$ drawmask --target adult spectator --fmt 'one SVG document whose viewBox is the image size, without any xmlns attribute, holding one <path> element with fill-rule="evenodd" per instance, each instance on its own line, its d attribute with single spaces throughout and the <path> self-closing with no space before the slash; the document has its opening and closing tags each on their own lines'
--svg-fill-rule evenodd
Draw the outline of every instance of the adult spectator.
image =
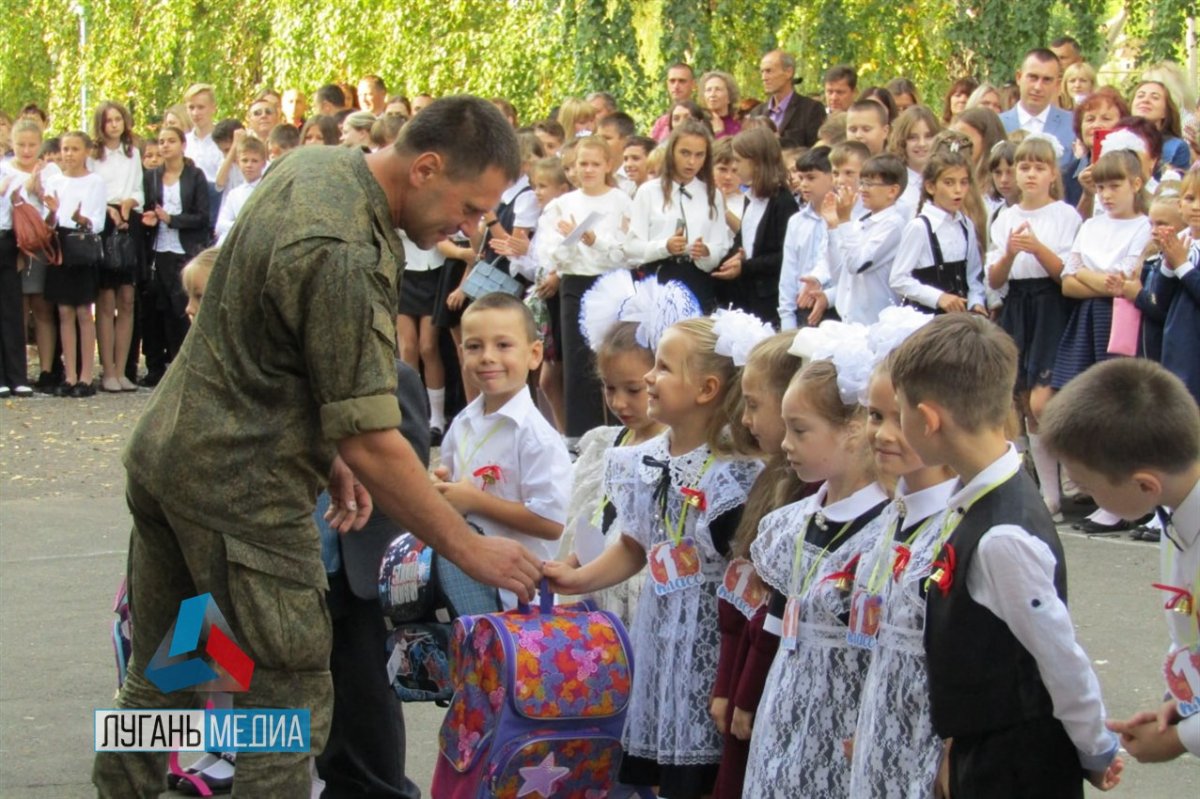
<svg viewBox="0 0 1200 799">
<path fill-rule="evenodd" d="M 283 91 L 281 105 L 284 121 L 299 129 L 303 126 L 306 116 L 307 104 L 304 93 L 298 89 L 293 88 Z"/>
<path fill-rule="evenodd" d="M 344 93 L 340 86 L 333 84 L 326 84 L 317 89 L 314 95 L 314 107 L 318 115 L 337 117 L 340 112 L 344 110 L 346 101 Z"/>
<path fill-rule="evenodd" d="M 357 90 L 358 108 L 362 111 L 367 111 L 377 118 L 385 113 L 387 105 L 387 92 L 385 82 L 378 75 L 366 75 L 359 79 Z"/>
<path fill-rule="evenodd" d="M 518 115 L 516 110 L 512 103 L 504 98 L 496 97 L 491 99 L 491 102 L 499 109 L 506 119 L 514 129 L 518 127 Z"/>
<path fill-rule="evenodd" d="M 770 120 L 779 136 L 783 149 L 812 146 L 818 139 L 818 132 L 826 116 L 825 108 L 818 102 L 794 92 L 795 59 L 791 54 L 781 50 L 774 50 L 764 55 L 760 63 L 760 74 L 768 99 L 751 112 L 752 116 L 764 117 Z"/>
<path fill-rule="evenodd" d="M 1068 35 L 1064 35 L 1053 40 L 1050 44 L 1049 49 L 1058 59 L 1063 71 L 1074 64 L 1083 61 L 1081 45 L 1076 39 Z"/>
<path fill-rule="evenodd" d="M 412 117 L 418 114 L 434 102 L 432 95 L 426 93 L 422 93 L 415 96 L 411 103 Z"/>
<path fill-rule="evenodd" d="M 413 113 L 411 104 L 408 98 L 403 95 L 392 95 L 387 98 L 385 110 L 385 114 L 398 114 L 410 119 Z"/>
<path fill-rule="evenodd" d="M 597 125 L 608 116 L 618 111 L 618 106 L 615 98 L 610 92 L 598 91 L 588 94 L 585 100 L 595 108 Z"/>
<path fill-rule="evenodd" d="M 741 129 L 741 124 L 736 115 L 737 107 L 740 98 L 737 84 L 733 76 L 726 72 L 714 70 L 707 73 L 701 78 L 700 87 L 703 103 L 710 116 L 709 122 L 714 132 L 716 138 L 735 136 Z"/>
<path fill-rule="evenodd" d="M 1006 131 L 1010 133 L 1018 129 L 1033 133 L 1044 133 L 1054 137 L 1062 144 L 1063 153 L 1059 161 L 1061 173 L 1064 177 L 1068 202 L 1077 196 L 1078 186 L 1072 187 L 1072 179 L 1065 177 L 1074 174 L 1075 157 L 1072 146 L 1075 139 L 1072 113 L 1052 104 L 1061 89 L 1061 69 L 1057 57 L 1049 49 L 1036 48 L 1028 51 L 1016 76 L 1020 97 L 1015 107 L 1000 114 Z"/>
<path fill-rule="evenodd" d="M 826 113 L 830 114 L 840 111 L 848 111 L 855 100 L 857 89 L 857 73 L 854 67 L 846 65 L 839 65 L 830 68 L 826 71 L 823 78 Z"/>
<path fill-rule="evenodd" d="M 695 88 L 695 77 L 691 66 L 682 62 L 677 62 L 668 67 L 666 81 L 668 94 L 670 98 L 670 107 L 667 112 L 657 119 L 652 128 L 651 135 L 656 141 L 663 142 L 669 134 L 671 129 L 671 110 L 679 100 L 692 100 Z"/>
<path fill-rule="evenodd" d="M 972 93 L 967 100 L 964 110 L 980 107 L 989 109 L 997 114 L 1001 114 L 1006 110 L 1003 106 L 999 91 L 994 85 L 985 82 L 980 84 Z"/>
<path fill-rule="evenodd" d="M 513 540 L 477 535 L 432 486 L 420 461 L 397 429 L 394 316 L 404 252 L 397 228 L 425 250 L 495 206 L 521 168 L 515 133 L 492 104 L 477 98 L 457 97 L 435 102 L 404 127 L 395 146 L 366 156 L 349 148 L 301 148 L 273 167 L 272 178 L 259 187 L 267 200 L 248 204 L 214 265 L 196 327 L 142 415 L 125 454 L 128 500 L 134 520 L 128 565 L 134 648 L 117 704 L 122 709 L 191 706 L 193 696 L 160 693 L 145 677 L 145 667 L 174 622 L 180 601 L 208 591 L 256 669 L 250 691 L 233 695 L 236 707 L 309 708 L 312 753 L 321 754 L 328 734 L 332 707 L 330 618 L 325 603 L 326 574 L 312 513 L 316 494 L 328 483 L 331 527 L 342 533 L 364 526 L 375 504 L 476 579 L 530 599 L 540 575 L 540 562 Z M 237 766 L 237 791 L 246 796 L 309 796 L 309 754 L 240 754 Z M 161 752 L 98 753 L 92 775 L 101 796 L 150 796 L 163 789 L 166 758 Z M 178 479 L 179 458 L 188 459 L 187 479 Z"/>
<path fill-rule="evenodd" d="M 895 78 L 887 83 L 886 87 L 892 95 L 897 107 L 898 112 L 902 113 L 912 106 L 919 104 L 919 93 L 914 83 L 906 78 Z"/>
<path fill-rule="evenodd" d="M 269 136 L 270 132 L 280 121 L 278 108 L 266 95 L 261 95 L 251 103 L 248 112 L 248 127 L 254 136 L 265 143 Z"/>
<path fill-rule="evenodd" d="M 955 80 L 947 91 L 943 102 L 942 124 L 947 125 L 953 122 L 954 118 L 965 109 L 970 96 L 978 88 L 979 82 L 969 76 Z"/>
<path fill-rule="evenodd" d="M 1161 168 L 1173 168 L 1181 172 L 1186 172 L 1192 162 L 1188 143 L 1182 137 L 1182 124 L 1180 112 L 1170 92 L 1164 83 L 1152 80 L 1145 80 L 1136 87 L 1130 104 L 1133 115 L 1141 117 L 1152 123 L 1163 135 L 1161 162 Z"/>
</svg>

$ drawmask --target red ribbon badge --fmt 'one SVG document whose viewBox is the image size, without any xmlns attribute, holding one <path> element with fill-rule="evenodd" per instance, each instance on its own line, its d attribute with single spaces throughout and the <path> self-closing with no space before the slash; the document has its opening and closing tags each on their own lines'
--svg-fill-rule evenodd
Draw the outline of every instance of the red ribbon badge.
<svg viewBox="0 0 1200 799">
<path fill-rule="evenodd" d="M 845 568 L 837 572 L 832 573 L 823 578 L 822 582 L 829 581 L 834 581 L 836 589 L 843 592 L 848 591 L 853 584 L 856 574 L 857 567 L 860 559 L 860 555 L 856 555 L 847 564 Z"/>
<path fill-rule="evenodd" d="M 902 544 L 895 547 L 896 554 L 892 566 L 893 581 L 899 582 L 911 559 L 911 548 Z"/>
<path fill-rule="evenodd" d="M 473 476 L 481 478 L 484 488 L 494 485 L 501 480 L 502 474 L 500 466 L 493 464 L 480 467 L 473 472 Z"/>
<path fill-rule="evenodd" d="M 947 595 L 953 583 L 953 573 L 955 568 L 956 558 L 953 546 L 948 543 L 943 546 L 941 557 L 934 561 L 929 581 L 940 589 L 943 596 Z"/>
<path fill-rule="evenodd" d="M 680 490 L 686 499 L 685 502 L 698 510 L 702 512 L 707 509 L 706 494 L 701 490 L 683 486 Z"/>
<path fill-rule="evenodd" d="M 1164 603 L 1164 609 L 1181 613 L 1186 615 L 1190 615 L 1194 607 L 1194 601 L 1191 592 L 1186 589 L 1180 587 L 1157 583 L 1152 583 L 1153 588 L 1171 593 L 1171 597 Z"/>
</svg>

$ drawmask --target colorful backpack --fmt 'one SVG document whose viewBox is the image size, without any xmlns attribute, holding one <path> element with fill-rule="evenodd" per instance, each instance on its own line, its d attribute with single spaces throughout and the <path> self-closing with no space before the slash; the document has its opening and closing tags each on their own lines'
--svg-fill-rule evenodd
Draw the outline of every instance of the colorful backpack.
<svg viewBox="0 0 1200 799">
<path fill-rule="evenodd" d="M 439 735 L 439 752 L 431 792 L 437 799 L 516 799 L 520 797 L 579 799 L 614 796 L 622 753 L 620 739 L 631 688 L 633 664 L 632 649 L 622 624 L 613 613 L 598 610 L 590 603 L 556 607 L 543 581 L 540 607 L 531 610 L 524 602 L 516 610 L 461 619 L 454 626 L 452 646 L 455 692 Z"/>
<path fill-rule="evenodd" d="M 501 608 L 497 591 L 474 580 L 409 532 L 399 536 L 389 545 L 380 566 L 379 595 L 385 617 L 392 628 L 387 643 L 389 654 L 389 676 L 399 699 L 408 702 L 432 701 L 446 707 L 454 691 L 450 668 L 451 624 L 458 618 L 475 614 L 498 612 Z"/>
</svg>

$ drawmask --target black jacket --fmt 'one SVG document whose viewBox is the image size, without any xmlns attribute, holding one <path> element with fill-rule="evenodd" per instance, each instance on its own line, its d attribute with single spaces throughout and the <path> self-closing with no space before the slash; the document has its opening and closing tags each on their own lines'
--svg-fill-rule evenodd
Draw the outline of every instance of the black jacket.
<svg viewBox="0 0 1200 799">
<path fill-rule="evenodd" d="M 819 129 L 826 117 L 826 111 L 821 103 L 796 92 L 791 99 L 785 112 L 782 127 L 777 131 L 782 148 L 811 147 L 817 142 Z M 768 117 L 769 101 L 756 106 L 751 112 L 751 116 Z"/>
<path fill-rule="evenodd" d="M 188 258 L 193 257 L 211 243 L 213 235 L 213 221 L 211 217 L 207 181 L 203 172 L 189 160 L 185 159 L 180 181 L 182 212 L 172 216 L 167 226 L 179 230 L 181 243 Z M 164 166 L 160 166 L 144 176 L 145 210 L 152 210 L 162 203 Z M 148 250 L 152 252 L 157 226 L 148 229 L 149 245 Z"/>
<path fill-rule="evenodd" d="M 795 199 L 787 187 L 783 187 L 769 201 L 757 229 L 753 244 L 754 256 L 744 261 L 741 276 L 724 286 L 717 280 L 721 304 L 726 305 L 731 303 L 778 327 L 778 293 L 784 241 L 789 220 L 799 209 Z M 734 237 L 731 253 L 745 247 L 741 230 Z"/>
</svg>

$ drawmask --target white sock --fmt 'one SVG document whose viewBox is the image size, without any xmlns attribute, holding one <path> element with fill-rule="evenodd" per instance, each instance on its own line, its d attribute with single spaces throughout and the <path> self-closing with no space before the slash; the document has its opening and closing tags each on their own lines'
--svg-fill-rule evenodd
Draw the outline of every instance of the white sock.
<svg viewBox="0 0 1200 799">
<path fill-rule="evenodd" d="M 1117 524 L 1122 518 L 1101 508 L 1099 508 L 1088 516 L 1088 520 L 1101 524 L 1111 526 Z"/>
<path fill-rule="evenodd" d="M 1048 505 L 1055 507 L 1061 506 L 1061 491 L 1058 472 L 1058 461 L 1047 449 L 1040 435 L 1029 433 L 1030 449 L 1039 481 L 1041 493 Z"/>
<path fill-rule="evenodd" d="M 430 389 L 426 389 L 430 405 L 430 424 L 432 428 L 444 430 L 445 426 L 445 413 L 444 409 L 445 401 L 445 389 Z"/>
</svg>

